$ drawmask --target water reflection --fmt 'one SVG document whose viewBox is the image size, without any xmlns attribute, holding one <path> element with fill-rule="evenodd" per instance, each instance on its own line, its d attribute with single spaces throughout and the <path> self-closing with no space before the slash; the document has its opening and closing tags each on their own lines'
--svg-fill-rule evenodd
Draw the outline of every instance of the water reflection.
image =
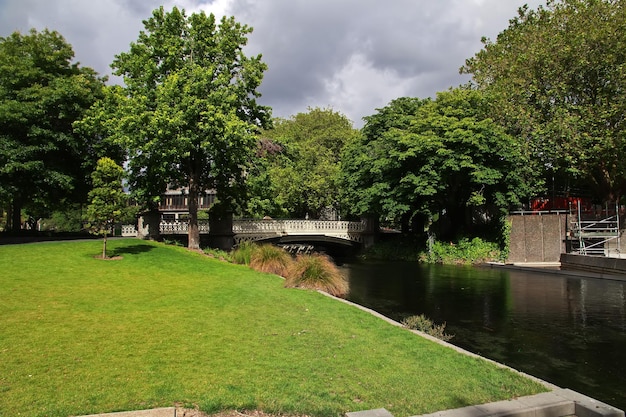
<svg viewBox="0 0 626 417">
<path fill-rule="evenodd" d="M 350 299 L 399 320 L 408 315 L 424 314 L 438 323 L 447 322 L 446 332 L 456 335 L 452 343 L 558 385 L 578 391 L 620 408 L 626 409 L 626 282 L 497 269 L 447 266 L 428 266 L 411 263 L 368 263 L 344 265 L 343 269 L 350 280 Z"/>
</svg>

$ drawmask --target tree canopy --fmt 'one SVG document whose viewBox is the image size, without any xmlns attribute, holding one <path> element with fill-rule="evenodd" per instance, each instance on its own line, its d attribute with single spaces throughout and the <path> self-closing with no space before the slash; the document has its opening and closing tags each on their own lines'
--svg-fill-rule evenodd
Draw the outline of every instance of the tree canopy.
<svg viewBox="0 0 626 417">
<path fill-rule="evenodd" d="M 474 84 L 489 96 L 492 117 L 505 125 L 510 133 L 519 138 L 538 177 L 535 184 L 539 186 L 545 185 L 549 176 L 555 175 L 560 191 L 569 192 L 578 184 L 596 192 L 596 196 L 602 199 L 616 200 L 626 192 L 626 50 L 626 2 L 622 0 L 552 0 L 544 7 L 533 10 L 523 7 L 505 30 L 499 34 L 496 40 L 483 39 L 484 48 L 468 61 L 461 70 L 472 75 Z"/>
<path fill-rule="evenodd" d="M 261 215 L 320 218 L 328 211 L 338 210 L 340 201 L 340 155 L 345 144 L 353 139 L 359 132 L 352 127 L 352 122 L 342 114 L 331 109 L 311 108 L 305 113 L 299 113 L 288 119 L 275 119 L 273 128 L 262 132 L 263 138 L 278 147 L 270 152 L 262 151 L 255 170 L 250 175 L 252 193 L 248 206 L 248 213 L 254 215 Z"/>
<path fill-rule="evenodd" d="M 189 248 L 197 249 L 200 245 L 197 218 L 197 198 L 199 193 L 211 189 L 216 189 L 222 210 L 230 210 L 243 196 L 244 177 L 256 149 L 258 127 L 268 126 L 271 109 L 257 104 L 258 91 L 266 67 L 260 56 L 248 57 L 243 53 L 251 28 L 225 16 L 218 24 L 213 14 L 197 13 L 187 16 L 183 10 L 174 7 L 169 13 L 160 6 L 144 24 L 145 28 L 127 52 L 117 55 L 112 65 L 115 75 L 123 76 L 125 86 L 108 89 L 108 98 L 92 110 L 90 124 L 99 127 L 128 151 L 129 184 L 134 193 L 144 202 L 158 198 L 168 187 L 187 187 L 189 195 Z"/>
<path fill-rule="evenodd" d="M 434 221 L 433 229 L 445 237 L 458 233 L 469 232 L 476 222 L 472 215 L 479 213 L 490 219 L 497 219 L 510 205 L 519 203 L 519 193 L 524 191 L 518 168 L 522 163 L 520 147 L 503 129 L 487 116 L 485 99 L 479 91 L 461 88 L 437 94 L 436 100 L 409 98 L 396 99 L 376 114 L 365 118 L 364 134 L 348 144 L 343 152 L 342 167 L 345 197 L 355 215 L 376 215 L 407 230 L 412 226 L 414 232 L 420 233 Z"/>
<path fill-rule="evenodd" d="M 74 57 L 73 49 L 58 32 L 46 30 L 39 32 L 32 30 L 27 34 L 14 33 L 0 40 L 0 207 L 8 208 L 11 213 L 8 229 L 18 230 L 21 226 L 20 214 L 23 208 L 34 217 L 41 217 L 65 201 L 86 201 L 90 174 L 98 158 L 103 152 L 95 138 L 75 133 L 72 125 L 102 94 L 104 81 L 91 69 L 72 62 Z"/>
</svg>

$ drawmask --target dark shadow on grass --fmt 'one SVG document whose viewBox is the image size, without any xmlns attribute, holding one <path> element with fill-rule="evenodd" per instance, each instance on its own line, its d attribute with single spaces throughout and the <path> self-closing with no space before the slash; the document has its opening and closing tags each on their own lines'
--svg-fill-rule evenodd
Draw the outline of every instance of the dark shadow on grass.
<svg viewBox="0 0 626 417">
<path fill-rule="evenodd" d="M 150 245 L 144 244 L 140 244 L 138 245 L 131 245 L 122 247 L 118 247 L 110 251 L 110 256 L 114 257 L 117 256 L 123 256 L 124 254 L 135 255 L 148 252 L 156 247 Z"/>
</svg>

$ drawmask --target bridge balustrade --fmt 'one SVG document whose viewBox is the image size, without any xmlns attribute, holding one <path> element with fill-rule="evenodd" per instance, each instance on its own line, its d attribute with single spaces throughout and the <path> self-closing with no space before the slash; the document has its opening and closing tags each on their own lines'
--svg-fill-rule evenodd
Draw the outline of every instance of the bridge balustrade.
<svg viewBox="0 0 626 417">
<path fill-rule="evenodd" d="M 244 241 L 260 240 L 291 235 L 322 235 L 363 243 L 362 233 L 366 230 L 365 222 L 286 219 L 284 220 L 234 220 L 232 229 L 236 243 L 240 243 Z M 160 233 L 164 235 L 181 234 L 188 234 L 188 222 L 160 222 Z M 137 232 L 134 226 L 126 225 L 122 227 L 122 236 L 136 236 Z M 201 234 L 209 233 L 209 222 L 198 222 L 199 230 Z"/>
</svg>

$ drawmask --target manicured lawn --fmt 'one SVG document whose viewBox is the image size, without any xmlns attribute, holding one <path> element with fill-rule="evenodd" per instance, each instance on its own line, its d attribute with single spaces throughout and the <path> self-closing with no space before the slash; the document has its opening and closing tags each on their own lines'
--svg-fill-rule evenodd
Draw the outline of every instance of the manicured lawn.
<svg viewBox="0 0 626 417">
<path fill-rule="evenodd" d="M 101 250 L 101 241 L 44 243 L 0 246 L 0 416 L 65 416 L 179 405 L 196 406 L 208 412 L 224 409 L 261 409 L 267 412 L 300 413 L 324 416 L 340 415 L 345 412 L 384 407 L 398 417 L 413 415 L 542 392 L 545 388 L 514 373 L 475 358 L 471 358 L 393 326 L 358 309 L 311 291 L 283 288 L 283 279 L 205 257 L 182 248 L 132 239 L 111 241 L 109 247 L 124 259 L 107 261 L 93 259 Z"/>
</svg>

